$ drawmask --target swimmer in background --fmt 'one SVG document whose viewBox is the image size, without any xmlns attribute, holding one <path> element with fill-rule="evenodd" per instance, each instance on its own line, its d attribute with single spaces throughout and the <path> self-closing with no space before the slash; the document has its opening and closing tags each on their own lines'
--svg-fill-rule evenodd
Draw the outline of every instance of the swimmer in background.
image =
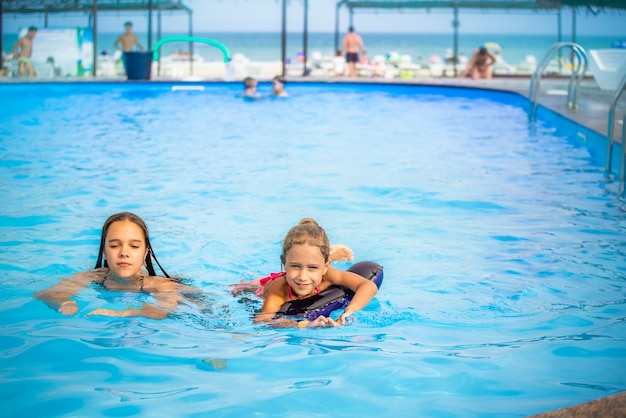
<svg viewBox="0 0 626 418">
<path fill-rule="evenodd" d="M 24 77 L 27 71 L 29 77 L 36 77 L 37 75 L 32 64 L 31 59 L 33 44 L 33 40 L 37 32 L 37 28 L 33 26 L 30 26 L 26 35 L 19 39 L 13 47 L 13 57 L 18 60 L 18 69 L 20 77 Z"/>
<path fill-rule="evenodd" d="M 281 76 L 275 76 L 272 81 L 272 83 L 273 89 L 271 94 L 276 97 L 288 97 L 288 93 L 284 90 L 284 87 L 286 83 L 287 82 L 285 78 Z"/>
<path fill-rule="evenodd" d="M 252 77 L 246 77 L 243 81 L 244 87 L 244 91 L 241 95 L 245 98 L 259 98 L 261 97 L 257 90 L 258 81 Z"/>
<path fill-rule="evenodd" d="M 312 218 L 303 218 L 299 224 L 291 228 L 284 240 L 281 261 L 284 266 L 285 272 L 271 275 L 267 280 L 257 280 L 244 284 L 235 286 L 235 290 L 240 286 L 256 286 L 257 295 L 264 299 L 261 312 L 256 315 L 255 323 L 268 323 L 280 327 L 331 327 L 345 325 L 347 318 L 367 305 L 378 291 L 376 284 L 355 273 L 336 269 L 330 266 L 331 261 L 353 257 L 349 248 L 334 246 L 332 253 L 326 232 Z M 286 318 L 274 318 L 282 305 L 295 299 L 303 299 L 320 293 L 331 286 L 343 286 L 354 292 L 353 298 L 336 321 L 329 317 L 320 316 L 313 321 L 297 321 Z M 245 289 L 251 292 L 255 289 L 249 287 Z"/>
<path fill-rule="evenodd" d="M 481 47 L 475 50 L 466 67 L 459 77 L 464 78 L 469 72 L 472 79 L 491 79 L 493 75 L 493 65 L 496 61 L 496 56 L 485 47 Z"/>
<path fill-rule="evenodd" d="M 114 44 L 115 49 L 120 49 L 120 44 L 122 51 L 127 52 L 131 52 L 135 44 L 139 50 L 143 51 L 143 46 L 139 43 L 137 35 L 132 32 L 132 22 L 129 21 L 124 24 L 125 29 L 125 33 L 119 35 Z"/>
<path fill-rule="evenodd" d="M 150 293 L 154 298 L 155 304 L 142 303 L 141 309 L 129 308 L 121 310 L 98 308 L 86 314 L 88 316 L 93 315 L 123 317 L 131 317 L 140 316 L 153 319 L 163 319 L 176 310 L 179 303 L 186 300 L 185 295 L 198 294 L 201 290 L 181 283 L 168 275 L 157 261 L 150 243 L 147 226 L 141 218 L 129 212 L 122 212 L 109 217 L 102 228 L 99 253 L 95 269 L 75 274 L 47 289 L 35 293 L 34 298 L 42 301 L 51 308 L 65 315 L 75 315 L 78 311 L 78 304 L 70 299 L 87 286 L 96 284 L 109 291 L 118 292 Z M 153 258 L 165 277 L 157 276 L 152 263 Z M 148 275 L 143 272 L 144 262 Z"/>
</svg>

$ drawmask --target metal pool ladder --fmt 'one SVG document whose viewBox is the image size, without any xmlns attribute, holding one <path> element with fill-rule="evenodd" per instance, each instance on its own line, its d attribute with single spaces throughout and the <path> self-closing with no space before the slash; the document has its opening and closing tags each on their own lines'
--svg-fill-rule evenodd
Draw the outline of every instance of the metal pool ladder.
<svg viewBox="0 0 626 418">
<path fill-rule="evenodd" d="M 605 174 L 610 178 L 611 173 L 613 145 L 614 121 L 614 115 L 618 101 L 621 95 L 626 88 L 626 74 L 622 79 L 612 98 L 611 104 L 608 115 L 607 140 L 607 159 L 606 163 Z M 619 180 L 619 191 L 618 193 L 620 197 L 624 195 L 626 178 L 626 113 L 625 111 L 623 119 L 621 139 L 621 146 L 622 150 Z"/>
<path fill-rule="evenodd" d="M 587 55 L 583 47 L 576 43 L 572 42 L 560 42 L 552 45 L 544 56 L 542 60 L 537 67 L 531 78 L 530 90 L 529 95 L 530 101 L 528 114 L 529 122 L 534 122 L 536 119 L 536 115 L 538 103 L 538 96 L 540 88 L 540 81 L 544 71 L 552 58 L 560 49 L 568 47 L 573 51 L 577 58 L 578 66 L 572 70 L 568 87 L 567 102 L 567 108 L 578 110 L 577 99 L 577 93 L 579 85 L 587 69 Z"/>
</svg>

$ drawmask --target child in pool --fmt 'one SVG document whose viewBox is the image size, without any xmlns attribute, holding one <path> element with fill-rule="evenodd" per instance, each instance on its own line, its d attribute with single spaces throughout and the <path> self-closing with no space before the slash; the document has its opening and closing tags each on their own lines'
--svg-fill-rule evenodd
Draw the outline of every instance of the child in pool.
<svg viewBox="0 0 626 418">
<path fill-rule="evenodd" d="M 103 225 L 97 262 L 94 270 L 78 273 L 45 290 L 35 293 L 34 298 L 41 300 L 51 308 L 65 315 L 75 315 L 78 311 L 78 304 L 70 299 L 88 285 L 95 283 L 110 291 L 123 292 L 150 293 L 156 301 L 156 306 L 143 302 L 140 309 L 131 308 L 118 310 L 99 308 L 86 314 L 89 315 L 116 316 L 122 317 L 141 316 L 153 319 L 162 319 L 175 310 L 186 294 L 199 293 L 198 289 L 183 284 L 171 278 L 163 269 L 156 258 L 150 244 L 147 226 L 141 218 L 127 211 L 110 216 Z M 152 262 L 153 257 L 165 277 L 156 276 Z M 142 272 L 144 263 L 148 274 Z"/>
<path fill-rule="evenodd" d="M 276 97 L 287 97 L 288 93 L 285 91 L 284 87 L 286 83 L 286 79 L 284 77 L 280 76 L 275 76 L 272 81 L 272 83 L 273 89 L 271 94 Z"/>
<path fill-rule="evenodd" d="M 299 224 L 291 228 L 284 240 L 281 260 L 286 272 L 270 276 L 270 279 L 261 283 L 261 288 L 257 292 L 264 300 L 261 312 L 256 315 L 255 322 L 269 322 L 282 327 L 297 327 L 301 328 L 345 325 L 347 318 L 367 305 L 377 292 L 377 285 L 355 273 L 340 270 L 330 267 L 330 263 L 345 256 L 346 247 L 336 247 L 332 256 L 328 238 L 323 228 L 318 225 L 316 221 L 310 218 L 303 218 Z M 336 321 L 329 317 L 320 316 L 313 321 L 297 321 L 285 318 L 274 318 L 282 305 L 290 300 L 307 298 L 321 292 L 333 285 L 346 287 L 353 291 L 354 295 L 351 301 L 344 311 Z"/>
<path fill-rule="evenodd" d="M 246 77 L 243 81 L 244 87 L 244 91 L 241 95 L 245 98 L 259 98 L 261 97 L 257 90 L 258 81 L 255 78 L 251 77 Z"/>
</svg>

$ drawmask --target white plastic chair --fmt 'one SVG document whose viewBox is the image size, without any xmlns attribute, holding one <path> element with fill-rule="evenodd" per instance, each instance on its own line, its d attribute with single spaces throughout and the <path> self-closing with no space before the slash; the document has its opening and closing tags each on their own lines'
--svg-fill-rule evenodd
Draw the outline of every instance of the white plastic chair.
<svg viewBox="0 0 626 418">
<path fill-rule="evenodd" d="M 626 49 L 612 48 L 610 49 L 597 49 L 589 51 L 589 67 L 596 81 L 601 89 L 614 91 L 618 86 L 621 81 L 626 74 Z"/>
</svg>

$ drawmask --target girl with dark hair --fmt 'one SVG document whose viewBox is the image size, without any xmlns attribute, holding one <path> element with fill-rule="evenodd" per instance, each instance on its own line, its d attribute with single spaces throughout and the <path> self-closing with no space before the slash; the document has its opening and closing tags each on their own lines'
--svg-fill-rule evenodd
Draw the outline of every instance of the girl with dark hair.
<svg viewBox="0 0 626 418">
<path fill-rule="evenodd" d="M 122 317 L 139 316 L 155 319 L 163 319 L 171 312 L 176 310 L 178 303 L 184 300 L 184 294 L 200 292 L 195 288 L 181 283 L 168 275 L 157 260 L 149 240 L 148 228 L 143 220 L 137 215 L 127 212 L 123 212 L 110 216 L 103 225 L 97 262 L 94 270 L 78 273 L 49 288 L 36 293 L 34 297 L 42 301 L 52 308 L 65 315 L 75 315 L 78 311 L 78 304 L 70 299 L 85 287 L 94 283 L 110 291 L 121 292 L 150 293 L 156 304 L 142 303 L 141 308 L 129 308 L 121 310 L 99 308 L 86 315 L 118 316 Z M 154 260 L 165 277 L 157 276 L 151 260 Z M 148 273 L 144 275 L 144 266 Z"/>
</svg>

